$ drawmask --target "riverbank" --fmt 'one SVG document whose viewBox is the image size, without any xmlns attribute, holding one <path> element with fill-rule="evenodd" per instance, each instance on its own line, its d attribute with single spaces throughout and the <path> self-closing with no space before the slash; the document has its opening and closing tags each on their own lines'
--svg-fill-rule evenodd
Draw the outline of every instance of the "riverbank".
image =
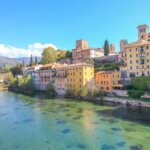
<svg viewBox="0 0 150 150">
<path fill-rule="evenodd" d="M 137 108 L 146 109 L 150 110 L 150 102 L 146 102 L 139 100 L 133 100 L 126 98 L 127 99 L 123 98 L 109 97 L 104 97 L 103 99 L 97 98 L 83 97 L 75 96 L 77 97 L 73 96 L 69 96 L 69 98 L 67 95 L 67 98 L 76 99 L 80 100 L 87 101 L 98 104 L 102 104 L 102 103 L 107 105 L 108 104 L 121 105 L 131 108 Z"/>
<path fill-rule="evenodd" d="M 0 84 L 0 91 L 8 91 L 8 85 L 1 83 Z"/>
</svg>

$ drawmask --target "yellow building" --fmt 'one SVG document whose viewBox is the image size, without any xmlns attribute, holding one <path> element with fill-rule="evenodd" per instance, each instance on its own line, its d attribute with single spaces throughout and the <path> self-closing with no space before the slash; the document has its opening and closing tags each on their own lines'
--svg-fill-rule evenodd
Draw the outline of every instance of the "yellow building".
<svg viewBox="0 0 150 150">
<path fill-rule="evenodd" d="M 123 86 L 120 84 L 121 77 L 121 73 L 118 71 L 99 71 L 101 72 L 97 72 L 96 75 L 96 82 L 98 86 L 99 86 L 102 91 L 107 92 L 112 92 L 113 89 L 119 89 Z"/>
<path fill-rule="evenodd" d="M 79 64 L 75 64 L 69 65 L 65 68 L 67 68 L 67 89 L 71 91 L 77 91 L 86 85 L 86 83 L 92 80 L 93 78 L 94 80 L 94 66 L 90 64 L 80 63 Z"/>
<path fill-rule="evenodd" d="M 138 40 L 136 42 L 130 43 L 125 46 L 125 50 L 126 56 L 125 54 L 126 63 L 127 67 L 128 77 L 139 76 L 149 76 L 150 74 L 150 33 L 148 33 L 148 26 L 146 25 L 141 25 L 137 27 L 138 29 Z"/>
</svg>

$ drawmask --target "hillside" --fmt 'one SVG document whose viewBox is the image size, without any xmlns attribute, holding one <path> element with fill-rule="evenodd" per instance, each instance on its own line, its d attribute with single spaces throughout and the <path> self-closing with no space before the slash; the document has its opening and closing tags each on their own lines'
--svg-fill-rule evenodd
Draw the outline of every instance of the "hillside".
<svg viewBox="0 0 150 150">
<path fill-rule="evenodd" d="M 18 63 L 22 63 L 24 60 L 25 64 L 29 64 L 30 60 L 30 58 L 26 57 L 16 58 L 12 58 L 4 57 L 0 56 L 0 66 L 7 65 L 13 66 L 14 65 Z M 42 59 L 39 57 L 38 60 L 39 61 Z M 33 59 L 34 59 L 34 58 L 33 57 Z"/>
<path fill-rule="evenodd" d="M 0 66 L 7 65 L 11 65 L 12 66 L 16 64 L 17 62 L 18 61 L 14 58 L 9 58 L 0 56 Z"/>
</svg>

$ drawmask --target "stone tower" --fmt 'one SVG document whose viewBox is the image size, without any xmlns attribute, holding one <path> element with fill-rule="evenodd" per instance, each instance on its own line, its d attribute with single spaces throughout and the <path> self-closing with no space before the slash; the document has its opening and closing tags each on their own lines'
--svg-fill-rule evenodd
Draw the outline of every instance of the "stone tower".
<svg viewBox="0 0 150 150">
<path fill-rule="evenodd" d="M 77 40 L 76 43 L 76 49 L 80 50 L 84 50 L 89 48 L 88 45 L 88 41 L 84 40 Z"/>
<path fill-rule="evenodd" d="M 141 40 L 142 39 L 148 41 L 148 29 L 149 29 L 148 25 L 144 24 L 145 25 L 140 25 L 137 27 L 138 31 L 138 39 Z"/>
</svg>

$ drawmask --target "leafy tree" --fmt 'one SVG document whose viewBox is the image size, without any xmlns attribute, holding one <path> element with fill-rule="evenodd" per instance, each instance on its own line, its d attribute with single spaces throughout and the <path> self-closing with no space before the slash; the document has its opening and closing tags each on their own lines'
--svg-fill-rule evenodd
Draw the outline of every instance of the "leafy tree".
<svg viewBox="0 0 150 150">
<path fill-rule="evenodd" d="M 33 60 L 32 54 L 30 57 L 30 66 L 33 66 L 34 65 Z"/>
<path fill-rule="evenodd" d="M 104 45 L 104 55 L 107 56 L 109 55 L 109 51 L 110 47 L 109 49 L 109 44 L 108 40 L 105 40 Z"/>
<path fill-rule="evenodd" d="M 66 55 L 67 51 L 65 50 L 58 50 L 57 53 L 58 53 L 57 58 L 57 60 L 61 59 L 66 58 Z"/>
<path fill-rule="evenodd" d="M 36 55 L 35 57 L 35 65 L 39 64 L 38 63 L 38 59 Z"/>
<path fill-rule="evenodd" d="M 25 66 L 22 64 L 17 64 L 17 65 L 11 68 L 11 71 L 14 77 L 17 75 L 23 75 L 23 70 Z"/>
<path fill-rule="evenodd" d="M 11 84 L 14 80 L 14 78 L 11 72 L 6 75 L 6 80 L 8 84 Z"/>
<path fill-rule="evenodd" d="M 150 81 L 150 77 L 136 77 L 132 78 L 132 85 L 135 90 L 141 90 L 146 91 L 150 90 L 149 85 Z"/>
<path fill-rule="evenodd" d="M 57 93 L 54 86 L 51 84 L 49 84 L 46 89 L 46 95 L 50 98 L 56 98 L 54 97 L 58 94 Z"/>
<path fill-rule="evenodd" d="M 88 91 L 86 87 L 82 87 L 79 91 L 78 95 L 79 93 L 79 96 L 83 96 L 83 97 L 87 96 L 88 92 Z"/>
<path fill-rule="evenodd" d="M 142 94 L 143 96 L 145 92 L 144 91 L 136 90 L 128 90 L 127 93 L 129 97 L 134 98 L 141 98 Z"/>
<path fill-rule="evenodd" d="M 9 89 L 13 91 L 25 94 L 34 94 L 35 90 L 35 88 L 31 78 L 31 76 L 23 76 L 23 77 L 15 79 L 11 84 L 10 83 Z"/>
<path fill-rule="evenodd" d="M 4 67 L 4 71 L 9 72 L 11 70 L 11 66 L 7 65 Z"/>
<path fill-rule="evenodd" d="M 72 56 L 72 52 L 71 51 L 67 51 L 66 53 L 66 57 L 69 58 L 73 57 Z"/>
<path fill-rule="evenodd" d="M 46 64 L 56 62 L 57 58 L 57 52 L 53 47 L 50 47 L 46 48 L 43 50 L 41 63 L 44 64 Z"/>
</svg>

